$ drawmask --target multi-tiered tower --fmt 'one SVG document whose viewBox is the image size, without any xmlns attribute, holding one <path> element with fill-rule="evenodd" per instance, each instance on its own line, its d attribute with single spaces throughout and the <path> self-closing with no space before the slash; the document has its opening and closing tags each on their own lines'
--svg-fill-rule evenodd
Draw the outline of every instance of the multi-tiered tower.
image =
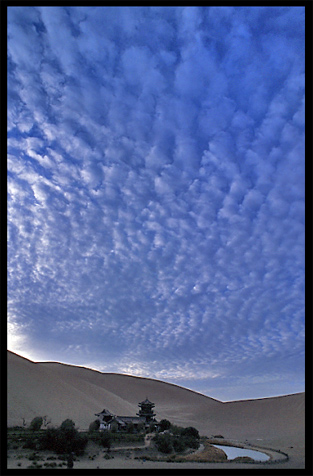
<svg viewBox="0 0 313 476">
<path fill-rule="evenodd" d="M 139 403 L 138 405 L 140 408 L 139 412 L 136 414 L 140 417 L 145 417 L 147 423 L 152 422 L 150 421 L 155 421 L 154 417 L 157 415 L 153 412 L 153 408 L 155 407 L 155 404 L 149 401 L 147 397 L 144 401 Z"/>
</svg>

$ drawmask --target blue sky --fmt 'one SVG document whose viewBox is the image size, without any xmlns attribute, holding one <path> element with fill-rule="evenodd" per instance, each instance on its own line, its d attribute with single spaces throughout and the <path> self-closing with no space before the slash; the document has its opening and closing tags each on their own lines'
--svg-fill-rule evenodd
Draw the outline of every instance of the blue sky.
<svg viewBox="0 0 313 476">
<path fill-rule="evenodd" d="M 8 7 L 8 348 L 33 360 L 55 360 L 100 370 L 150 377 L 182 385 L 223 401 L 303 392 L 304 386 L 304 7 Z"/>
</svg>

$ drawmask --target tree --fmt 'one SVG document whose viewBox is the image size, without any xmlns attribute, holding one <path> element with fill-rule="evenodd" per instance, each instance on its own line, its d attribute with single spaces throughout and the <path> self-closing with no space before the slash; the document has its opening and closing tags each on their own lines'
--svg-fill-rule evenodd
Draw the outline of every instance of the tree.
<svg viewBox="0 0 313 476">
<path fill-rule="evenodd" d="M 102 446 L 108 450 L 109 451 L 111 447 L 111 436 L 109 431 L 104 431 L 101 436 L 101 440 L 100 441 Z"/>
<path fill-rule="evenodd" d="M 181 435 L 186 437 L 190 437 L 194 438 L 199 439 L 200 437 L 199 433 L 197 429 L 193 427 L 187 427 L 182 430 Z"/>
<path fill-rule="evenodd" d="M 60 429 L 64 431 L 73 430 L 75 426 L 75 423 L 70 419 L 65 419 L 61 424 Z"/>
<path fill-rule="evenodd" d="M 36 431 L 40 430 L 41 427 L 43 423 L 43 418 L 41 417 L 36 417 L 31 421 L 30 426 L 30 428 L 31 430 Z"/>
<path fill-rule="evenodd" d="M 159 451 L 167 454 L 172 452 L 173 448 L 172 443 L 172 439 L 171 435 L 167 434 L 158 434 L 155 438 L 155 443 L 158 450 Z"/>
<path fill-rule="evenodd" d="M 184 428 L 181 432 L 181 439 L 183 440 L 184 444 L 190 448 L 196 449 L 200 447 L 200 443 L 199 441 L 200 437 L 199 433 L 197 429 L 193 427 L 186 427 L 188 428 Z"/>
<path fill-rule="evenodd" d="M 54 451 L 58 454 L 62 454 L 74 452 L 78 455 L 83 453 L 88 441 L 87 436 L 81 436 L 76 428 L 75 430 L 75 423 L 71 420 L 68 419 L 63 422 L 59 428 L 52 428 L 45 430 L 45 431 L 40 440 L 41 448 L 49 450 Z"/>
<path fill-rule="evenodd" d="M 159 424 L 159 431 L 163 432 L 164 431 L 169 430 L 171 428 L 171 424 L 170 421 L 166 420 L 167 419 L 162 419 Z"/>
<path fill-rule="evenodd" d="M 193 427 L 182 428 L 174 425 L 170 425 L 170 432 L 164 433 L 158 433 L 154 439 L 156 446 L 159 452 L 166 453 L 171 453 L 173 450 L 178 453 L 182 452 L 188 448 L 197 449 L 200 445 L 200 439 L 199 432 Z M 160 422 L 159 429 L 168 428 L 167 420 Z"/>
<path fill-rule="evenodd" d="M 71 419 L 67 419 L 63 421 L 60 427 L 60 431 L 66 441 L 68 441 L 75 440 L 78 434 L 78 432 L 75 428 L 75 424 Z"/>
<path fill-rule="evenodd" d="M 186 448 L 186 444 L 184 440 L 185 439 L 178 438 L 174 438 L 173 441 L 173 447 L 176 453 L 177 452 L 183 452 Z"/>
<path fill-rule="evenodd" d="M 99 430 L 100 424 L 99 420 L 94 420 L 96 421 L 91 422 L 89 426 L 89 432 L 91 432 Z"/>
</svg>

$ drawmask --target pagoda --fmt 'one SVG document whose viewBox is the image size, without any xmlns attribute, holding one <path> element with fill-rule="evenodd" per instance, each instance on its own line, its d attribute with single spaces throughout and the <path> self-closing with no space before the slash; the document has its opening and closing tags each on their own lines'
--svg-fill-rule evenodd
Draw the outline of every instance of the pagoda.
<svg viewBox="0 0 313 476">
<path fill-rule="evenodd" d="M 155 404 L 149 401 L 147 397 L 143 402 L 138 403 L 138 405 L 140 408 L 139 412 L 136 414 L 140 417 L 144 417 L 145 418 L 147 423 L 153 421 L 155 421 L 155 418 L 153 418 L 157 415 L 153 412 L 153 408 L 155 407 Z"/>
</svg>

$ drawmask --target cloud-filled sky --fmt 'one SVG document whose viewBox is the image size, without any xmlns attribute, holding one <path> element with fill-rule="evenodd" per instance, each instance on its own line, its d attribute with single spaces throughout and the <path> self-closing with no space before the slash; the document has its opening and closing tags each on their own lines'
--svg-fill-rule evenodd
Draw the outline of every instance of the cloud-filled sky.
<svg viewBox="0 0 313 476">
<path fill-rule="evenodd" d="M 304 386 L 304 7 L 22 7 L 8 7 L 8 348 L 33 360 L 56 360 L 110 372 L 126 373 L 168 381 L 225 401 L 302 392 Z"/>
</svg>

